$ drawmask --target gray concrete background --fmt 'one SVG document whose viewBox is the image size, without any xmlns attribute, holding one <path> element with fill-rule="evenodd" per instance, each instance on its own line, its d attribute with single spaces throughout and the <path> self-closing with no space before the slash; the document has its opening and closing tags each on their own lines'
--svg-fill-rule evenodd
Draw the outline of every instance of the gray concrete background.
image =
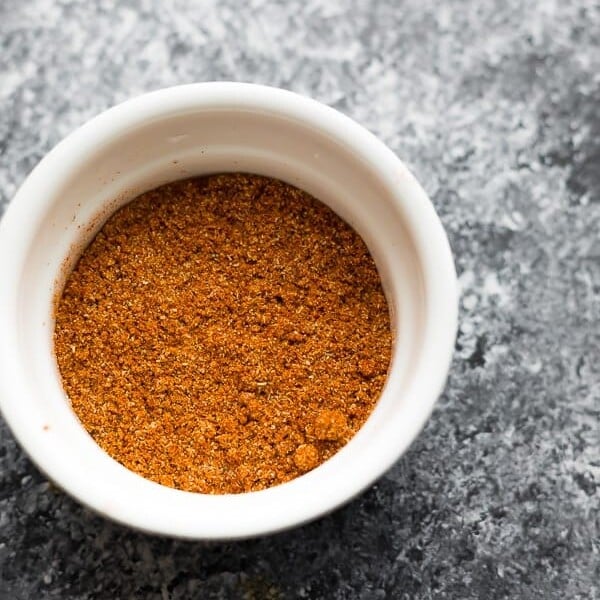
<svg viewBox="0 0 600 600">
<path fill-rule="evenodd" d="M 132 532 L 93 515 L 52 486 L 25 457 L 6 426 L 0 421 L 0 599 L 235 599 L 522 598 L 600 598 L 600 4 L 596 1 L 383 1 L 265 0 L 73 2 L 49 0 L 0 0 L 0 205 L 4 207 L 32 167 L 63 136 L 103 109 L 136 94 L 177 83 L 224 79 L 264 83 L 295 90 L 338 108 L 372 130 L 408 163 L 429 193 L 447 229 L 456 258 L 462 289 L 460 333 L 447 389 L 425 431 L 402 460 L 370 490 L 336 513 L 299 529 L 268 538 L 209 546 L 162 539 Z"/>
</svg>

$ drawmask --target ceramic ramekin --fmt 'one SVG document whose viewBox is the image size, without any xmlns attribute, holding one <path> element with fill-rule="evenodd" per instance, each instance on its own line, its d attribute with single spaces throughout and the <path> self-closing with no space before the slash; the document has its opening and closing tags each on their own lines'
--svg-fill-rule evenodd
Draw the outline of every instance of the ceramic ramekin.
<svg viewBox="0 0 600 600">
<path fill-rule="evenodd" d="M 34 462 L 61 488 L 102 515 L 147 532 L 194 539 L 231 539 L 270 533 L 308 521 L 346 502 L 381 476 L 403 453 L 422 428 L 445 384 L 457 326 L 457 281 L 451 253 L 444 230 L 426 194 L 401 161 L 369 132 L 334 109 L 287 91 L 255 85 L 220 82 L 173 87 L 138 97 L 104 112 L 68 136 L 43 159 L 24 182 L 0 223 L 0 408 L 12 431 Z M 171 489 L 142 478 L 117 463 L 96 445 L 73 413 L 60 383 L 52 347 L 54 298 L 77 255 L 113 210 L 140 193 L 165 182 L 204 173 L 246 171 L 277 177 L 306 190 L 330 206 L 361 234 L 376 261 L 391 309 L 395 337 L 393 360 L 385 388 L 375 410 L 361 430 L 339 453 L 318 468 L 290 482 L 263 491 L 233 495 L 205 495 Z"/>
</svg>

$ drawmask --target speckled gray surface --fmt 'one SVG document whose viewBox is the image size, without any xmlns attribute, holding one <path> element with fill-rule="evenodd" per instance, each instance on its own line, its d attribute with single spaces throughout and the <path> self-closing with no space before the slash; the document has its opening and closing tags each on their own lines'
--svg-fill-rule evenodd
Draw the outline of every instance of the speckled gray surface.
<svg viewBox="0 0 600 600">
<path fill-rule="evenodd" d="M 269 538 L 208 546 L 162 539 L 134 533 L 91 514 L 47 482 L 20 450 L 6 426 L 0 422 L 0 599 L 233 599 L 522 598 L 600 598 L 600 3 L 590 0 L 416 1 L 209 1 L 205 2 L 2 0 L 0 4 L 0 204 L 4 207 L 33 165 L 63 136 L 101 110 L 130 96 L 175 83 L 220 79 L 266 83 L 308 94 L 343 111 L 374 131 L 410 165 L 431 196 L 448 231 L 462 284 L 461 325 L 448 386 L 427 428 L 405 457 L 376 485 L 346 507 L 313 524 Z"/>
</svg>

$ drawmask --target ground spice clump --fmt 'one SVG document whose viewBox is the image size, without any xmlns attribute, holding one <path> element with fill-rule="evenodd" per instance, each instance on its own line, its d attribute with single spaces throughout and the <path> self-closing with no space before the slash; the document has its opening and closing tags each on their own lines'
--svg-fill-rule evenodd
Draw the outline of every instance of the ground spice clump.
<svg viewBox="0 0 600 600">
<path fill-rule="evenodd" d="M 331 457 L 355 434 L 371 412 L 383 387 L 391 354 L 391 334 L 388 308 L 373 260 L 360 236 L 327 207 L 304 192 L 281 181 L 237 172 L 170 183 L 142 195 L 112 215 L 85 251 L 67 280 L 56 310 L 55 352 L 64 388 L 82 425 L 106 452 L 133 472 L 170 487 L 205 493 L 236 493 L 262 489 L 296 478 Z"/>
</svg>

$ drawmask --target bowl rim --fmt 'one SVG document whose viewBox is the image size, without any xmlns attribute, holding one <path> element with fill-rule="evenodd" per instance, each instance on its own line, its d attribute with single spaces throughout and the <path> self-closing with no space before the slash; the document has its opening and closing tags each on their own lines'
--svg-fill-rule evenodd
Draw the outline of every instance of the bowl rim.
<svg viewBox="0 0 600 600">
<path fill-rule="evenodd" d="M 236 539 L 271 533 L 307 522 L 332 510 L 348 501 L 369 486 L 395 463 L 422 429 L 444 387 L 452 358 L 458 321 L 458 284 L 450 246 L 444 229 L 429 199 L 417 181 L 397 156 L 368 130 L 340 112 L 317 101 L 283 89 L 254 84 L 231 82 L 206 82 L 169 87 L 132 98 L 99 114 L 64 138 L 39 162 L 20 187 L 0 222 L 0 280 L 9 284 L 0 286 L 0 327 L 18 327 L 16 320 L 7 314 L 9 288 L 20 276 L 10 259 L 18 251 L 27 251 L 19 233 L 32 227 L 31 211 L 35 209 L 46 178 L 55 169 L 78 162 L 100 142 L 113 139 L 125 130 L 154 119 L 201 109 L 248 109 L 283 116 L 320 130 L 340 141 L 366 159 L 389 189 L 395 189 L 394 200 L 401 203 L 422 264 L 427 294 L 424 340 L 419 371 L 422 375 L 411 388 L 411 404 L 402 417 L 411 423 L 396 423 L 403 436 L 382 436 L 373 447 L 369 464 L 359 463 L 351 478 L 337 481 L 319 499 L 301 504 L 296 502 L 262 514 L 262 520 L 245 510 L 241 497 L 254 497 L 259 502 L 287 501 L 295 488 L 294 481 L 262 491 L 234 495 L 210 496 L 174 490 L 180 495 L 202 497 L 203 508 L 215 511 L 215 520 L 211 524 L 207 520 L 172 523 L 166 514 L 159 519 L 153 511 L 134 509 L 122 503 L 109 510 L 95 499 L 93 490 L 76 484 L 73 474 L 60 456 L 46 451 L 45 445 L 32 433 L 27 411 L 19 401 L 26 384 L 16 375 L 14 354 L 5 342 L 0 341 L 0 411 L 19 443 L 37 466 L 52 480 L 83 504 L 116 521 L 147 532 L 191 539 Z M 243 513 L 226 523 L 221 518 L 219 499 L 227 498 Z M 191 508 L 199 504 L 186 500 L 185 505 Z"/>
</svg>

